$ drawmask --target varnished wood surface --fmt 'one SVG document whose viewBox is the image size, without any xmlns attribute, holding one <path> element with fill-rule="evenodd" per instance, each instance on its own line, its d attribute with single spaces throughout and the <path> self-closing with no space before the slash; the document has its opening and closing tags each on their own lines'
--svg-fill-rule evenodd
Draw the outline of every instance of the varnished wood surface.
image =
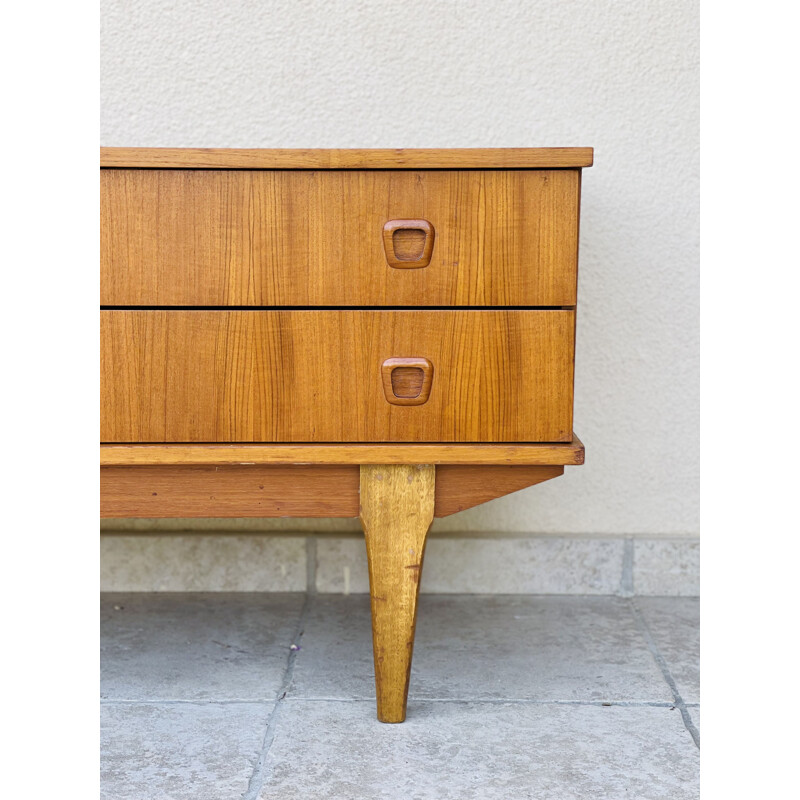
<svg viewBox="0 0 800 800">
<path fill-rule="evenodd" d="M 168 466 L 102 467 L 100 473 L 101 518 L 142 517 L 146 518 L 239 517 L 243 518 L 300 517 L 358 517 L 358 498 L 359 480 L 358 467 L 350 465 L 268 465 L 228 465 L 224 466 Z"/>
<path fill-rule="evenodd" d="M 509 444 L 316 444 L 309 445 L 281 444 L 264 445 L 188 444 L 105 444 L 100 447 L 100 466 L 307 464 L 383 464 L 416 463 L 477 465 L 578 465 L 584 464 L 585 448 L 580 439 L 575 435 L 572 441 L 563 443 Z"/>
<path fill-rule="evenodd" d="M 100 471 L 101 518 L 149 518 L 240 517 L 244 518 L 297 517 L 357 517 L 359 504 L 359 465 L 301 465 L 149 466 L 105 466 Z M 564 474 L 561 466 L 446 466 L 437 466 L 434 516 L 443 517 Z"/>
<path fill-rule="evenodd" d="M 547 442 L 572 441 L 573 311 L 123 311 L 101 311 L 101 440 L 105 442 Z M 388 357 L 427 357 L 434 367 L 430 396 L 425 405 L 407 406 L 387 403 L 382 386 L 381 365 Z"/>
<path fill-rule="evenodd" d="M 420 405 L 426 403 L 429 397 L 433 379 L 433 367 L 430 361 L 424 358 L 389 358 L 381 366 L 382 384 L 387 402 L 399 405 Z"/>
<path fill-rule="evenodd" d="M 100 167 L 231 169 L 422 169 L 449 168 L 465 169 L 518 168 L 535 169 L 591 167 L 593 161 L 593 147 L 523 148 L 406 149 L 233 149 L 211 148 L 142 148 L 102 147 L 100 151 Z"/>
<path fill-rule="evenodd" d="M 429 265 L 435 239 L 435 230 L 427 220 L 391 220 L 385 223 L 383 229 L 384 256 L 388 265 L 393 268 L 410 269 L 422 269 Z"/>
<path fill-rule="evenodd" d="M 360 518 L 365 535 L 369 570 L 377 708 L 378 720 L 397 724 L 405 719 L 407 698 L 415 632 L 417 602 L 427 534 L 434 517 L 435 467 L 428 465 L 362 466 L 360 472 Z"/>
<path fill-rule="evenodd" d="M 576 301 L 576 289 L 580 171 L 300 171 L 104 170 L 101 174 L 101 305 L 111 306 L 573 306 Z M 429 263 L 422 269 L 394 269 L 387 261 L 383 225 L 397 219 L 428 221 L 435 231 Z M 415 263 L 391 260 L 397 265 Z"/>
<path fill-rule="evenodd" d="M 560 476 L 564 473 L 564 466 L 487 466 L 441 465 L 436 467 L 436 517 L 444 517 Z"/>
</svg>

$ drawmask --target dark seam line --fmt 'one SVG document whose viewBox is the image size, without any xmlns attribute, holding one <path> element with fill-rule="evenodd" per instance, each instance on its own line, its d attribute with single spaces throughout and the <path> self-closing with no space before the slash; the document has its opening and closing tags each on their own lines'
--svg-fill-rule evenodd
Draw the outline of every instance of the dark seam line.
<svg viewBox="0 0 800 800">
<path fill-rule="evenodd" d="M 288 691 L 291 686 L 296 659 L 299 651 L 299 642 L 303 636 L 309 610 L 310 596 L 306 593 L 295 633 L 291 644 L 294 649 L 290 649 L 282 684 L 275 699 L 275 706 L 267 721 L 262 748 L 247 789 L 243 796 L 243 800 L 256 800 L 260 795 L 267 776 L 266 760 L 274 739 L 282 708 Z"/>
<path fill-rule="evenodd" d="M 648 648 L 674 698 L 674 706 L 679 709 L 685 727 L 689 733 L 698 749 L 700 748 L 700 734 L 693 722 L 675 681 L 667 664 L 657 645 L 643 614 L 637 605 L 634 597 L 629 602 L 632 610 L 635 623 L 643 637 Z"/>
<path fill-rule="evenodd" d="M 318 306 L 228 306 L 152 305 L 101 305 L 99 310 L 122 311 L 132 310 L 151 311 L 450 311 L 459 310 L 468 311 L 473 310 L 504 311 L 514 310 L 527 311 L 575 311 L 575 305 L 548 306 L 413 306 L 409 305 L 401 306 L 338 306 L 334 305 Z"/>
<path fill-rule="evenodd" d="M 262 448 L 280 446 L 314 446 L 362 447 L 402 446 L 431 445 L 443 447 L 455 447 L 463 449 L 468 446 L 478 446 L 495 448 L 510 446 L 545 446 L 558 445 L 567 448 L 576 446 L 574 442 L 558 441 L 532 441 L 528 442 L 510 441 L 411 441 L 407 440 L 379 441 L 304 441 L 294 440 L 292 441 L 132 441 L 101 441 L 99 445 L 120 446 L 156 445 L 160 446 L 183 445 L 224 448 L 234 446 L 249 446 Z"/>
<path fill-rule="evenodd" d="M 592 166 L 554 167 L 547 166 L 531 167 L 461 167 L 457 166 L 445 167 L 427 167 L 423 168 L 406 166 L 388 167 L 306 167 L 250 167 L 228 166 L 164 166 L 101 166 L 100 170 L 183 171 L 227 171 L 250 172 L 361 172 L 477 172 L 568 171 L 590 168 Z"/>
</svg>

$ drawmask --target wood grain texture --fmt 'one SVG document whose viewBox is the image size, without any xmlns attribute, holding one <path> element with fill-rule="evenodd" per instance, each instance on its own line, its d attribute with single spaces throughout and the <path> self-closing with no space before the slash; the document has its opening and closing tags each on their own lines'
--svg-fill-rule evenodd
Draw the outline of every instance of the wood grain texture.
<svg viewBox="0 0 800 800">
<path fill-rule="evenodd" d="M 408 269 L 420 269 L 429 266 L 435 240 L 435 229 L 427 220 L 409 219 L 391 220 L 384 224 L 382 234 L 385 258 L 388 265 L 393 268 Z"/>
<path fill-rule="evenodd" d="M 564 466 L 485 466 L 441 465 L 436 467 L 436 498 L 435 517 L 442 517 L 450 515 L 562 475 L 564 470 Z"/>
<path fill-rule="evenodd" d="M 429 360 L 424 358 L 389 358 L 381 364 L 381 372 L 384 395 L 388 403 L 399 405 L 422 405 L 429 399 L 434 373 L 433 366 Z"/>
<path fill-rule="evenodd" d="M 573 311 L 103 311 L 101 315 L 101 441 L 110 442 L 546 442 L 572 441 Z M 389 357 L 428 357 L 435 373 L 428 402 L 415 406 L 392 405 L 385 400 L 380 365 Z"/>
<path fill-rule="evenodd" d="M 347 465 L 271 465 L 171 466 L 101 467 L 100 474 L 101 518 L 145 517 L 154 518 L 232 517 L 241 518 L 300 517 L 356 517 L 358 513 L 359 472 L 357 466 Z"/>
<path fill-rule="evenodd" d="M 227 169 L 428 169 L 450 168 L 463 169 L 521 168 L 528 169 L 575 168 L 590 167 L 593 162 L 593 147 L 529 148 L 402 149 L 232 149 L 210 148 L 140 148 L 102 147 L 100 151 L 100 167 Z"/>
<path fill-rule="evenodd" d="M 101 172 L 101 305 L 111 306 L 573 306 L 576 301 L 579 183 L 580 171 L 317 171 L 105 170 Z M 396 269 L 387 264 L 383 226 L 393 219 L 427 220 L 435 230 L 429 265 L 419 269 Z"/>
<path fill-rule="evenodd" d="M 370 585 L 377 708 L 378 720 L 397 724 L 405 719 L 407 698 L 415 632 L 417 601 L 427 534 L 434 517 L 435 467 L 430 465 L 380 465 L 360 467 L 360 517 L 366 540 Z"/>
<path fill-rule="evenodd" d="M 100 466 L 196 465 L 319 464 L 390 464 L 413 463 L 483 465 L 582 465 L 585 459 L 585 447 L 576 435 L 572 441 L 563 443 L 509 444 L 300 444 L 249 445 L 209 444 L 132 444 L 106 444 L 100 446 Z"/>
<path fill-rule="evenodd" d="M 108 466 L 100 468 L 101 518 L 186 518 L 357 517 L 359 512 L 359 465 L 340 465 Z M 434 515 L 443 517 L 564 474 L 561 466 L 495 466 L 437 466 Z"/>
</svg>

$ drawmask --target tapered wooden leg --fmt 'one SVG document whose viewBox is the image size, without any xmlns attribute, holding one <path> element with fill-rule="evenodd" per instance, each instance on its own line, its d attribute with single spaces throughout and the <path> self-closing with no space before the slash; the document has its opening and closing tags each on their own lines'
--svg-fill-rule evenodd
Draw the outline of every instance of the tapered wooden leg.
<svg viewBox="0 0 800 800">
<path fill-rule="evenodd" d="M 414 640 L 417 600 L 426 539 L 434 514 L 435 467 L 431 465 L 396 465 L 384 466 L 362 465 L 360 469 L 360 518 L 365 533 L 370 579 L 374 656 L 378 719 L 384 723 L 404 722 Z"/>
</svg>

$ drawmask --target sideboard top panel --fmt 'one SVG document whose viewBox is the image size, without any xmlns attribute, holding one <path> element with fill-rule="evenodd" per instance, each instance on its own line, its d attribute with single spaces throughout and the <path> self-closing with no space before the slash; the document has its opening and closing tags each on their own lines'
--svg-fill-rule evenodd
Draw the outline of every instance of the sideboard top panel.
<svg viewBox="0 0 800 800">
<path fill-rule="evenodd" d="M 593 162 L 593 147 L 539 148 L 387 149 L 227 149 L 205 148 L 144 148 L 100 147 L 100 168 L 203 169 L 413 169 L 549 169 L 590 167 Z"/>
</svg>

